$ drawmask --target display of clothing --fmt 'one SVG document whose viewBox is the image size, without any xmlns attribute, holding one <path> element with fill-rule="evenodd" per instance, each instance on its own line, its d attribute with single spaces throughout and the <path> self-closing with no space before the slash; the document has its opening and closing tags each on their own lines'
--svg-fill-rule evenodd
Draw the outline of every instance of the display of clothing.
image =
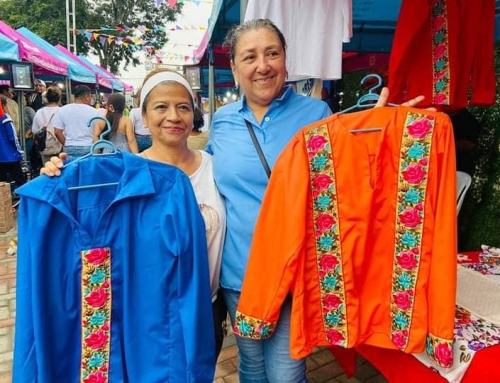
<svg viewBox="0 0 500 383">
<path fill-rule="evenodd" d="M 432 105 L 449 109 L 457 109 L 472 105 L 490 106 L 494 104 L 496 80 L 494 68 L 494 42 L 495 0 L 481 0 L 474 2 L 467 0 L 403 0 L 395 32 L 389 66 L 389 75 L 390 101 L 398 104 L 423 94 L 426 99 L 418 105 L 423 107 Z"/>
<path fill-rule="evenodd" d="M 253 19 L 270 19 L 282 31 L 287 43 L 287 59 L 288 81 L 295 81 L 310 78 L 314 78 L 326 80 L 334 80 L 342 78 L 342 42 L 349 42 L 352 35 L 352 0 L 297 0 L 293 1 L 285 0 L 249 0 L 247 6 L 245 14 L 245 21 Z M 314 27 L 310 24 L 313 19 Z"/>
<path fill-rule="evenodd" d="M 16 298 L 17 302 L 13 374 L 13 383 L 123 382 L 212 382 L 215 368 L 213 326 L 207 250 L 203 220 L 189 179 L 182 171 L 175 167 L 147 160 L 131 153 L 119 153 L 114 155 L 89 157 L 69 164 L 60 177 L 39 177 L 18 190 L 21 197 L 19 213 L 19 237 Z M 67 187 L 116 182 L 117 186 L 72 190 Z"/>
<path fill-rule="evenodd" d="M 275 164 L 256 226 L 235 324 L 235 333 L 239 336 L 260 339 L 271 336 L 278 320 L 280 307 L 290 293 L 293 300 L 291 326 L 291 357 L 300 359 L 311 353 L 314 347 L 334 345 L 348 347 L 364 344 L 399 350 L 409 353 L 421 352 L 425 348 L 439 365 L 451 365 L 456 288 L 456 176 L 453 132 L 449 117 L 444 114 L 400 106 L 379 108 L 350 114 L 335 115 L 310 125 L 302 130 L 292 139 Z"/>
</svg>

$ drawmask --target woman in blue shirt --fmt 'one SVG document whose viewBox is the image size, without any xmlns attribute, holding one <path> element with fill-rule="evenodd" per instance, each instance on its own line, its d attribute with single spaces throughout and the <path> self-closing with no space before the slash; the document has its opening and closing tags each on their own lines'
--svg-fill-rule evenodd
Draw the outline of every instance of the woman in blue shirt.
<svg viewBox="0 0 500 383">
<path fill-rule="evenodd" d="M 249 129 L 253 130 L 268 165 L 271 169 L 278 156 L 298 130 L 311 123 L 329 116 L 331 112 L 326 103 L 317 99 L 301 96 L 284 84 L 287 77 L 286 60 L 286 42 L 282 33 L 269 19 L 259 19 L 248 21 L 232 29 L 225 40 L 230 49 L 230 61 L 233 75 L 243 94 L 242 100 L 222 107 L 214 115 L 207 149 L 213 156 L 215 180 L 226 204 L 227 230 L 222 259 L 221 285 L 230 316 L 233 323 L 247 263 L 254 227 L 268 181 L 268 176 L 251 138 Z M 291 300 L 283 305 L 275 333 L 269 339 L 259 340 L 237 338 L 239 354 L 239 377 L 241 383 L 254 382 L 263 383 L 270 382 L 297 383 L 306 381 L 306 369 L 305 360 L 291 360 L 289 353 Z M 378 106 L 386 105 L 388 89 L 383 89 Z M 411 107 L 420 101 L 420 97 L 411 101 Z M 263 283 L 265 283 L 265 265 L 263 265 Z"/>
</svg>

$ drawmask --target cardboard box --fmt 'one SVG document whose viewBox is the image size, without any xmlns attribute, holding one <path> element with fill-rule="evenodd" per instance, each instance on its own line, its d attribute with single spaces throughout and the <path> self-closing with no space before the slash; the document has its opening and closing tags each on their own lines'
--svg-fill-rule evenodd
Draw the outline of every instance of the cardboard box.
<svg viewBox="0 0 500 383">
<path fill-rule="evenodd" d="M 12 201 L 10 183 L 0 183 L 0 233 L 4 233 L 9 231 L 14 225 L 14 219 L 12 209 Z"/>
</svg>

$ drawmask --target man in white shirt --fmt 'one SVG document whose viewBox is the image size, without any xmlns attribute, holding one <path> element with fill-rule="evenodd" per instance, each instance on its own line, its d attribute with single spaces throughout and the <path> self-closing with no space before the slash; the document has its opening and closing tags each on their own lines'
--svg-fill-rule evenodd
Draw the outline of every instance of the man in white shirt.
<svg viewBox="0 0 500 383">
<path fill-rule="evenodd" d="M 84 85 L 80 85 L 75 88 L 73 92 L 74 98 L 74 103 L 63 106 L 54 117 L 52 124 L 55 129 L 55 135 L 64 146 L 64 151 L 68 154 L 71 159 L 81 157 L 89 153 L 93 138 L 94 124 L 88 126 L 89 121 L 95 117 L 102 117 L 98 110 L 91 107 L 91 92 L 90 88 Z"/>
</svg>

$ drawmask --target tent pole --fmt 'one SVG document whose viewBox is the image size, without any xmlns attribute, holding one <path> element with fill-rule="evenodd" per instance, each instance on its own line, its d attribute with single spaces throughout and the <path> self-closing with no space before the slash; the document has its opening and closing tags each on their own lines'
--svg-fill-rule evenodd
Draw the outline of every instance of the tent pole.
<svg viewBox="0 0 500 383">
<path fill-rule="evenodd" d="M 215 106 L 216 102 L 215 97 L 215 73 L 214 64 L 213 45 L 211 42 L 208 49 L 209 57 L 209 86 L 208 90 L 209 96 L 209 121 L 208 123 L 210 129 L 211 124 L 215 110 Z"/>
<path fill-rule="evenodd" d="M 20 90 L 16 90 L 17 96 L 18 109 L 19 117 L 19 125 L 21 126 L 15 127 L 19 131 L 19 135 L 18 140 L 20 144 L 21 148 L 25 153 L 25 158 L 24 158 L 27 162 L 29 159 L 29 155 L 26 151 L 26 132 L 24 126 L 25 119 L 24 115 L 24 111 L 23 92 Z"/>
<path fill-rule="evenodd" d="M 240 0 L 240 24 L 243 24 L 244 22 L 245 14 L 247 6 L 248 0 Z"/>
</svg>

